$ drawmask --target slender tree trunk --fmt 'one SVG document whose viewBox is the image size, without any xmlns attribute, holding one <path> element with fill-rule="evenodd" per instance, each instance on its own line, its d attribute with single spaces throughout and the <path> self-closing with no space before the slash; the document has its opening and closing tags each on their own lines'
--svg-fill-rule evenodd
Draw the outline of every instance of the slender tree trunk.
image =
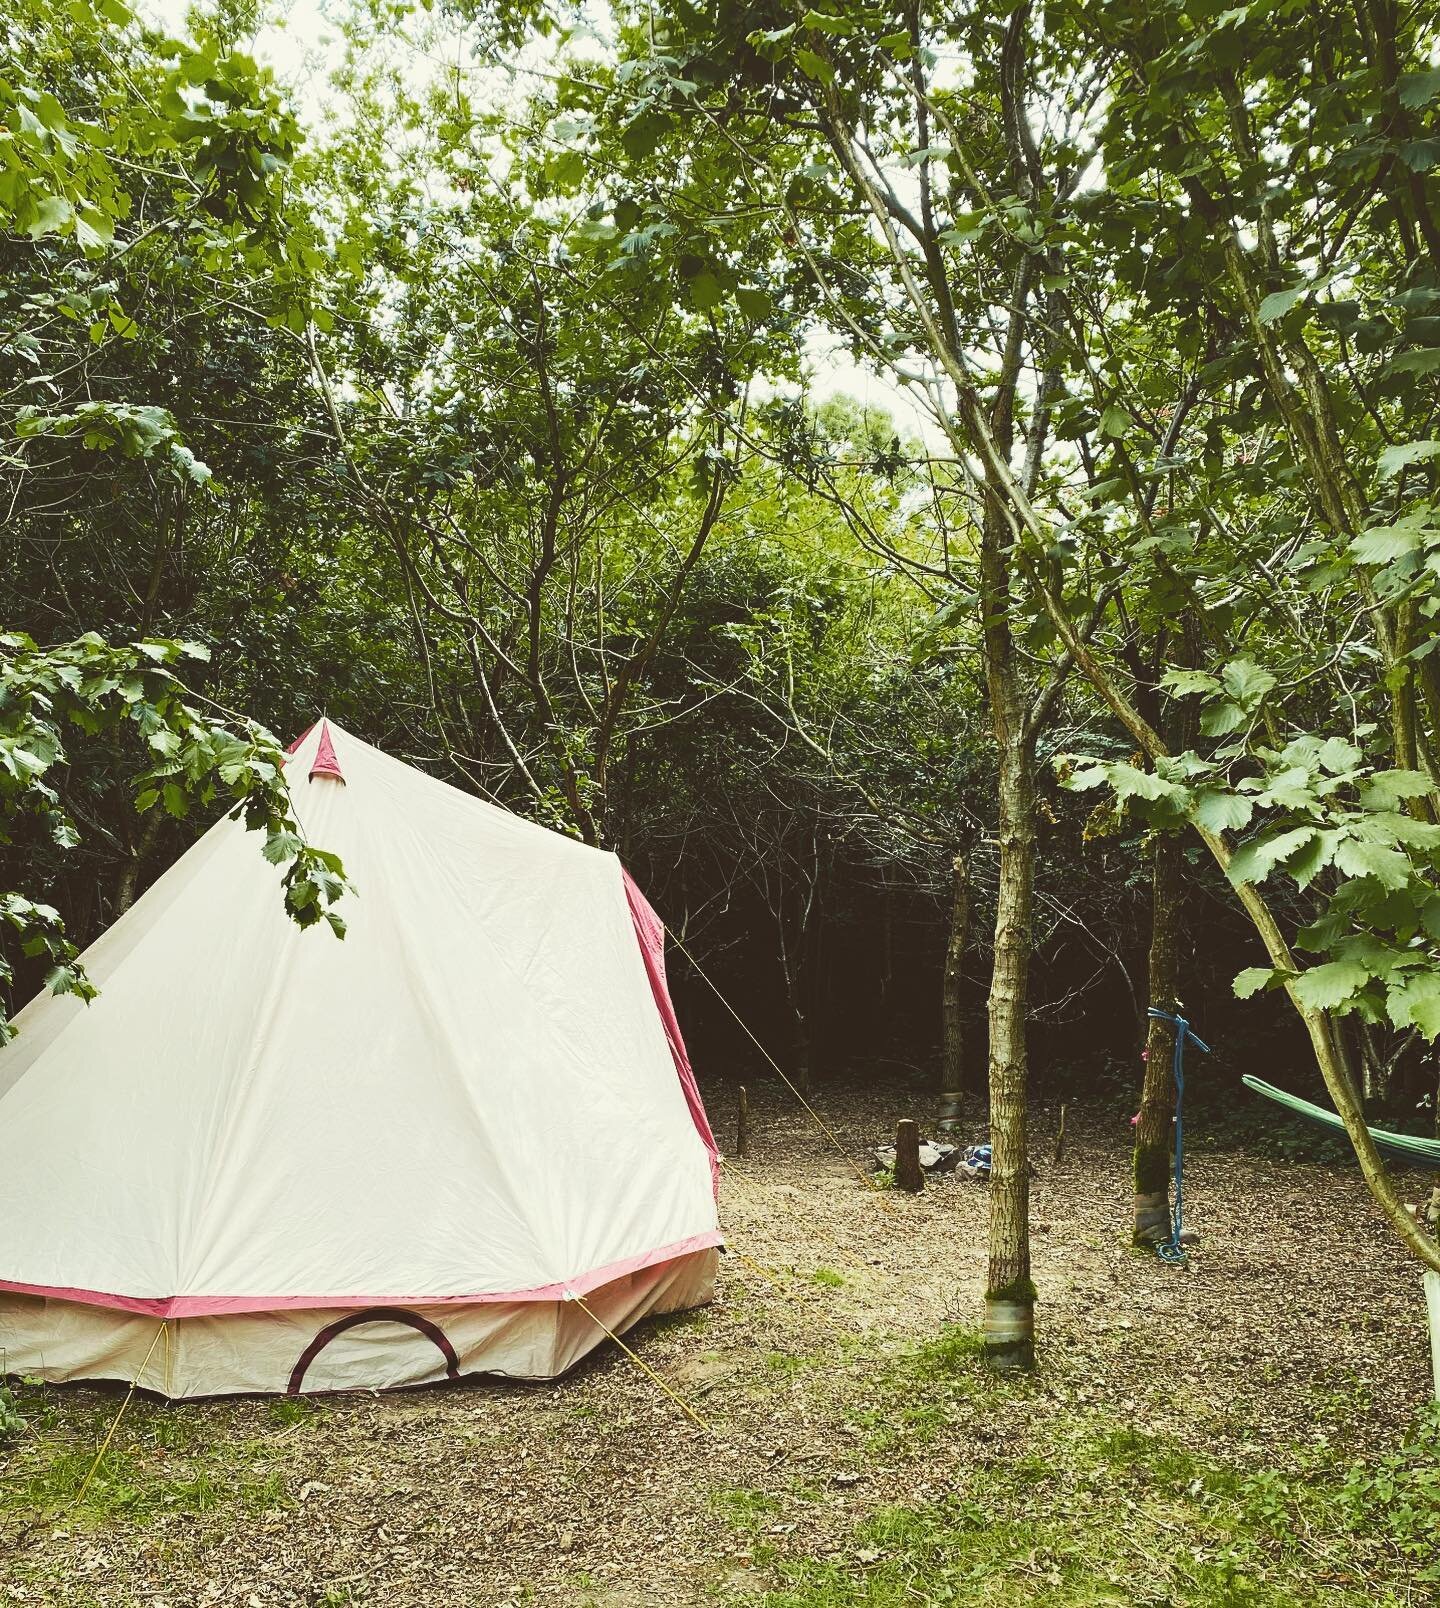
<svg viewBox="0 0 1440 1608">
<path fill-rule="evenodd" d="M 1376 1041 L 1376 1032 L 1372 1025 L 1356 1019 L 1354 1023 L 1354 1035 L 1358 1048 L 1362 1102 L 1367 1115 L 1381 1114 L 1388 1108 L 1392 1067 L 1382 1055 Z M 1334 1036 L 1338 1042 L 1342 1035 L 1341 1019 L 1336 1020 Z"/>
<path fill-rule="evenodd" d="M 110 921 L 116 920 L 128 910 L 135 899 L 142 862 L 155 846 L 162 818 L 159 812 L 153 812 L 144 822 L 138 835 L 130 847 L 129 855 L 122 863 L 116 875 Z"/>
<path fill-rule="evenodd" d="M 789 992 L 792 1017 L 792 1061 L 796 1086 L 804 1093 L 811 1093 L 813 1086 L 812 1042 L 809 1022 L 803 1001 L 797 997 L 798 990 L 792 988 Z"/>
<path fill-rule="evenodd" d="M 1030 1275 L 1026 1019 L 1035 854 L 1034 783 L 1029 745 L 1019 736 L 1001 746 L 999 770 L 1000 861 L 992 981 L 988 1005 L 992 1170 L 990 1186 L 989 1258 L 984 1329 L 986 1354 L 996 1366 L 1027 1369 L 1034 1363 L 1034 1288 Z"/>
<path fill-rule="evenodd" d="M 1437 1175 L 1437 1180 L 1431 1191 L 1427 1208 L 1428 1227 L 1431 1234 L 1440 1239 L 1440 1175 Z M 1440 1140 L 1440 1057 L 1436 1059 L 1436 1081 L 1434 1093 L 1434 1136 Z"/>
<path fill-rule="evenodd" d="M 779 918 L 780 956 L 791 1026 L 791 1063 L 794 1082 L 801 1091 L 808 1094 L 812 1087 L 812 1049 L 804 982 L 806 942 L 803 928 L 797 939 L 788 931 L 787 914 L 783 906 L 787 890 L 782 889 L 782 903 Z"/>
<path fill-rule="evenodd" d="M 888 887 L 882 892 L 881 918 L 880 923 L 881 943 L 880 997 L 882 1005 L 888 1004 L 894 976 L 894 951 L 893 908 Z"/>
<path fill-rule="evenodd" d="M 1170 1230 L 1171 1126 L 1174 1113 L 1173 1056 L 1175 1030 L 1169 1023 L 1152 1019 L 1148 1024 L 1145 1071 L 1133 1153 L 1134 1201 L 1133 1240 L 1136 1245 L 1153 1246 L 1167 1238 Z M 1178 1003 L 1183 863 L 1181 843 L 1175 835 L 1161 834 L 1155 841 L 1152 875 L 1152 925 L 1149 958 L 1149 999 L 1152 1006 L 1175 1012 Z"/>
<path fill-rule="evenodd" d="M 959 1126 L 963 1091 L 963 1026 L 961 1008 L 963 961 L 968 939 L 969 902 L 968 869 L 963 855 L 957 853 L 952 865 L 953 894 L 943 982 L 942 1013 L 942 1057 L 937 1128 L 943 1131 Z"/>
</svg>

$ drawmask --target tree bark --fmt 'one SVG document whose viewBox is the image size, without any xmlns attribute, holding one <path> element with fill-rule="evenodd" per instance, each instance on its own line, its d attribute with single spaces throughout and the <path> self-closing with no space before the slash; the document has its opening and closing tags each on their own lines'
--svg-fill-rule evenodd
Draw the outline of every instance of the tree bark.
<svg viewBox="0 0 1440 1608">
<path fill-rule="evenodd" d="M 121 864 L 116 877 L 111 911 L 109 919 L 112 923 L 128 911 L 136 896 L 143 859 L 152 851 L 158 838 L 162 817 L 159 811 L 154 811 L 145 819 L 137 836 L 129 848 L 128 856 Z"/>
<path fill-rule="evenodd" d="M 739 1085 L 737 1095 L 737 1112 L 735 1154 L 738 1159 L 748 1158 L 751 1150 L 751 1131 L 750 1114 L 747 1088 L 743 1085 Z"/>
<path fill-rule="evenodd" d="M 1000 747 L 999 786 L 1000 862 L 992 981 L 988 1005 L 992 1170 L 990 1184 L 989 1258 L 984 1329 L 985 1352 L 994 1365 L 1006 1368 L 1033 1367 L 1035 1290 L 1030 1276 L 1028 1118 L 1026 1018 L 1035 853 L 1033 765 L 1026 741 L 1018 735 Z"/>
<path fill-rule="evenodd" d="M 1167 1238 L 1170 1230 L 1171 1126 L 1174 1113 L 1173 1057 L 1175 1029 L 1167 1022 L 1151 1019 L 1148 1024 L 1145 1070 L 1133 1152 L 1134 1203 L 1133 1242 L 1140 1246 L 1155 1246 Z M 1149 957 L 1149 1001 L 1157 1008 L 1175 1012 L 1178 1004 L 1183 860 L 1180 840 L 1166 833 L 1156 838 L 1152 869 L 1152 927 Z"/>
<path fill-rule="evenodd" d="M 969 900 L 968 869 L 963 855 L 957 853 L 953 862 L 953 894 L 943 982 L 942 1013 L 942 1057 L 937 1128 L 943 1132 L 959 1126 L 963 1092 L 963 1026 L 961 1010 L 961 989 L 964 957 L 968 936 Z"/>
</svg>

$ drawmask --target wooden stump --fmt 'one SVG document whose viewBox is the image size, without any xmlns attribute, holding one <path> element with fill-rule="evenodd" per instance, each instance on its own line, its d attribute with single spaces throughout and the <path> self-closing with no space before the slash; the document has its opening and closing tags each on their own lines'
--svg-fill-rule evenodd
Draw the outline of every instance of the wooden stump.
<svg viewBox="0 0 1440 1608">
<path fill-rule="evenodd" d="M 896 1144 L 895 1181 L 897 1187 L 915 1193 L 923 1192 L 924 1180 L 919 1157 L 919 1133 L 917 1124 L 911 1119 L 901 1119 L 897 1125 Z"/>
<path fill-rule="evenodd" d="M 742 1085 L 738 1086 L 735 1153 L 737 1158 L 748 1158 L 751 1150 L 751 1130 L 747 1088 Z"/>
</svg>

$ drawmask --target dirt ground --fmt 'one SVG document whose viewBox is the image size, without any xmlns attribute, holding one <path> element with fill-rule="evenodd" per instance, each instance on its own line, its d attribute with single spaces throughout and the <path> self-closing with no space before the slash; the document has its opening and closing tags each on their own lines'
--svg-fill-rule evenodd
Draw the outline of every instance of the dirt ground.
<svg viewBox="0 0 1440 1608">
<path fill-rule="evenodd" d="M 751 1603 L 1311 1601 L 1367 1600 L 1436 1602 L 1412 1553 L 1352 1562 L 1346 1541 L 1300 1536 L 1316 1561 L 1269 1578 L 1265 1542 L 1250 1573 L 1256 1593 L 1174 1584 L 1167 1547 L 1196 1558 L 1185 1580 L 1209 1579 L 1224 1547 L 1175 1485 L 1135 1485 L 1132 1468 L 1229 1469 L 1227 1490 L 1266 1491 L 1246 1473 L 1358 1447 L 1384 1453 L 1423 1415 L 1431 1384 L 1419 1280 L 1350 1171 L 1201 1148 L 1187 1163 L 1188 1216 L 1201 1235 L 1187 1268 L 1165 1268 L 1126 1246 L 1127 1130 L 1115 1118 L 1070 1110 L 1065 1158 L 1053 1165 L 1053 1111 L 1035 1120 L 1033 1206 L 1041 1363 L 1033 1379 L 994 1382 L 965 1351 L 964 1330 L 945 1357 L 926 1351 L 946 1322 L 977 1323 L 985 1262 L 985 1185 L 943 1178 L 918 1199 L 869 1189 L 789 1100 L 776 1090 L 756 1097 L 757 1154 L 728 1166 L 721 1207 L 731 1246 L 712 1308 L 642 1327 L 632 1343 L 709 1424 L 703 1432 L 612 1345 L 554 1385 L 474 1382 L 382 1397 L 132 1404 L 83 1504 L 72 1497 L 119 1402 L 114 1393 L 78 1388 L 19 1391 L 28 1426 L 0 1452 L 0 1603 L 108 1607 L 372 1603 L 394 1608 Z M 875 1514 L 932 1510 L 968 1492 L 982 1504 L 966 1535 L 982 1539 L 986 1489 L 1013 1494 L 1021 1475 L 1032 1482 L 1054 1545 L 1018 1538 L 963 1565 L 937 1541 L 895 1588 L 865 1571 L 892 1567 L 902 1544 L 875 1540 Z M 816 1103 L 855 1154 L 891 1132 L 907 1101 L 829 1090 Z M 1131 1529 L 1121 1550 L 1097 1526 L 1096 1491 Z M 1131 1577 L 1131 1538 L 1161 1573 L 1156 1587 Z M 717 1128 L 727 1128 L 731 1094 L 710 1090 Z M 1063 1540 L 1065 1514 L 1093 1551 L 1082 1556 Z M 1277 1506 L 1276 1533 L 1298 1528 Z"/>
</svg>

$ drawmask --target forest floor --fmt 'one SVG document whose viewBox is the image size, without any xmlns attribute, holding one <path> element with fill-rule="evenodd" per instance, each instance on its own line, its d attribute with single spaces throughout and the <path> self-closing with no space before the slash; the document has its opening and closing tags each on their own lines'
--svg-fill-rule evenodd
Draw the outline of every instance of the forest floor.
<svg viewBox="0 0 1440 1608">
<path fill-rule="evenodd" d="M 1209 1147 L 1187 1165 L 1187 1202 L 1201 1241 L 1182 1270 L 1134 1254 L 1124 1242 L 1128 1132 L 1114 1114 L 1070 1111 L 1064 1160 L 1052 1165 L 1054 1111 L 1034 1122 L 1034 1210 L 1041 1360 L 1033 1377 L 997 1380 L 977 1360 L 974 1330 L 985 1267 L 985 1185 L 947 1178 L 916 1199 L 870 1189 L 778 1091 L 758 1098 L 756 1156 L 729 1166 L 721 1206 L 732 1246 L 713 1307 L 641 1327 L 634 1345 L 711 1425 L 704 1433 L 611 1345 L 556 1384 L 470 1383 L 377 1397 L 132 1404 L 82 1502 L 74 1497 L 120 1401 L 113 1391 L 22 1386 L 15 1392 L 26 1426 L 0 1448 L 0 1604 L 99 1608 L 373 1603 L 388 1608 L 487 1608 L 541 1602 L 600 1608 L 717 1604 L 799 1608 L 915 1604 L 1430 1604 L 1440 1599 L 1440 1422 L 1432 1408 L 1420 1284 L 1351 1170 Z M 905 1100 L 828 1089 L 816 1103 L 856 1155 L 891 1132 Z"/>
</svg>

